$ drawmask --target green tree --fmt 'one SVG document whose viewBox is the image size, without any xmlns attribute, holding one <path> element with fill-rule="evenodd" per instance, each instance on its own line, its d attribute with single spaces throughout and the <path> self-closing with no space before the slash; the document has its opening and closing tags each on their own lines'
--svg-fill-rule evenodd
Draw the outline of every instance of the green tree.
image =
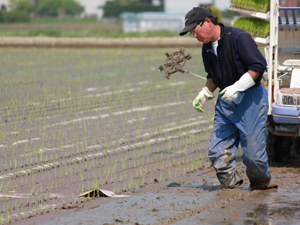
<svg viewBox="0 0 300 225">
<path fill-rule="evenodd" d="M 135 4 L 139 1 L 137 0 L 113 0 L 115 1 L 111 1 L 118 5 L 126 5 Z"/>
<path fill-rule="evenodd" d="M 116 0 L 112 1 L 107 1 L 104 7 L 104 17 L 119 17 L 122 12 L 131 12 L 135 13 L 142 12 L 152 12 L 163 11 L 163 6 L 156 6 L 152 5 L 152 2 L 144 0 Z"/>
<path fill-rule="evenodd" d="M 152 0 L 113 0 L 114 3 L 120 5 L 125 5 L 140 4 L 146 4 L 150 5 L 152 4 Z"/>
<path fill-rule="evenodd" d="M 33 8 L 33 4 L 27 0 L 9 0 L 9 5 L 12 11 L 16 10 L 21 11 L 25 11 L 29 13 L 31 12 Z"/>
<path fill-rule="evenodd" d="M 67 15 L 74 15 L 79 14 L 84 11 L 84 7 L 80 5 L 77 1 L 73 0 L 44 0 L 40 2 L 37 8 L 37 12 L 41 14 L 43 16 L 50 16 L 54 17 L 58 16 L 58 12 L 63 10 Z"/>
</svg>

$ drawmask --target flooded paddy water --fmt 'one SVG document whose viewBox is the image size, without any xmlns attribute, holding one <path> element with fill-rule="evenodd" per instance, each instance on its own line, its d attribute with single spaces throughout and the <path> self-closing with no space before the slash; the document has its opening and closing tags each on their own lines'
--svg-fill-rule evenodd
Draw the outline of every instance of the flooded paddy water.
<svg viewBox="0 0 300 225">
<path fill-rule="evenodd" d="M 98 49 L 48 49 L 6 48 L 0 50 L 1 57 L 0 140 L 0 187 L 1 191 L 0 220 L 3 224 L 184 224 L 283 224 L 295 224 L 300 221 L 299 208 L 299 162 L 293 162 L 293 166 L 285 165 L 271 165 L 273 182 L 280 186 L 275 192 L 265 191 L 250 191 L 243 165 L 239 163 L 240 174 L 244 176 L 245 182 L 239 190 L 223 190 L 216 178 L 215 173 L 207 158 L 207 151 L 213 122 L 214 108 L 214 101 L 207 102 L 204 113 L 199 113 L 192 106 L 192 100 L 206 82 L 191 75 L 179 73 L 172 74 L 169 81 L 158 71 L 158 67 L 165 62 L 165 52 L 171 53 L 179 49 L 165 48 L 120 49 L 116 48 Z M 184 65 L 189 71 L 205 76 L 201 58 L 201 47 L 185 49 L 193 57 Z M 96 189 L 110 190 L 119 195 L 129 195 L 121 198 L 89 197 L 79 197 L 81 193 Z M 241 160 L 241 152 L 237 158 Z"/>
</svg>

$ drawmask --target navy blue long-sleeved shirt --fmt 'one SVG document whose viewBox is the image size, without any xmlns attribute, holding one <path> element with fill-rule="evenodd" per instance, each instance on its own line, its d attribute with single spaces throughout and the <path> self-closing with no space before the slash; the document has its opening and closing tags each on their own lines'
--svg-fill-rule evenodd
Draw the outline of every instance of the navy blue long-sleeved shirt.
<svg viewBox="0 0 300 225">
<path fill-rule="evenodd" d="M 261 53 L 252 37 L 246 32 L 240 29 L 236 28 L 231 28 L 231 50 L 237 76 L 238 79 L 245 73 L 249 70 L 252 70 L 260 73 L 260 75 L 255 81 L 256 85 L 255 86 L 259 85 L 263 74 L 266 68 L 267 63 L 264 57 Z M 221 30 L 221 34 L 218 42 L 217 53 L 218 57 L 214 53 L 211 42 L 207 44 L 203 44 L 202 51 L 203 62 L 205 67 L 205 71 L 208 73 L 207 78 L 212 78 L 211 69 L 213 69 L 213 74 L 218 78 L 218 84 L 216 84 L 221 90 L 232 84 L 236 81 L 232 72 L 232 69 L 227 58 L 227 55 L 225 45 L 225 32 L 226 26 L 220 23 Z M 211 65 L 210 65 L 207 53 L 210 54 Z"/>
</svg>

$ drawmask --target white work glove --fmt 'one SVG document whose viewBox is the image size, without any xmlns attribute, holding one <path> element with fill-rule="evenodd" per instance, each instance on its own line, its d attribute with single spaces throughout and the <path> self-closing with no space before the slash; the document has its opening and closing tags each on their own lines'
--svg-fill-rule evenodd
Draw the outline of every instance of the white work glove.
<svg viewBox="0 0 300 225">
<path fill-rule="evenodd" d="M 224 94 L 221 99 L 223 100 L 230 101 L 234 101 L 237 97 L 239 92 L 244 91 L 255 85 L 255 83 L 253 79 L 249 73 L 247 71 L 245 74 L 241 76 L 239 80 L 234 83 L 234 84 L 227 87 L 220 92 L 220 94 Z"/>
<path fill-rule="evenodd" d="M 207 87 L 203 87 L 203 89 L 199 92 L 198 96 L 194 99 L 193 104 L 194 108 L 198 111 L 203 113 L 204 112 L 202 108 L 207 100 L 210 100 L 214 98 L 214 96 L 212 92 L 210 92 L 210 91 Z"/>
</svg>

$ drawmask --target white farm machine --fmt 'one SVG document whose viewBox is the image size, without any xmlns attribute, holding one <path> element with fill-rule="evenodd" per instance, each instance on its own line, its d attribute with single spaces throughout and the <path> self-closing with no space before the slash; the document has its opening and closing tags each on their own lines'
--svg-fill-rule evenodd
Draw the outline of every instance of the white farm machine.
<svg viewBox="0 0 300 225">
<path fill-rule="evenodd" d="M 270 9 L 270 32 L 268 45 L 265 49 L 265 55 L 268 62 L 268 76 L 267 80 L 269 104 L 268 119 L 268 145 L 267 149 L 269 157 L 273 159 L 277 162 L 283 162 L 288 158 L 299 158 L 300 140 L 300 64 L 300 23 L 296 21 L 300 21 L 300 7 L 279 7 L 278 1 L 271 0 Z"/>
<path fill-rule="evenodd" d="M 270 7 L 269 11 L 265 13 L 248 10 L 244 7 L 238 8 L 230 6 L 230 9 L 251 17 L 255 17 L 269 21 L 270 27 L 269 37 L 265 38 L 255 37 L 254 40 L 259 44 L 264 46 L 265 56 L 268 65 L 267 72 L 264 76 L 264 84 L 267 88 L 269 101 L 268 120 L 267 124 L 268 130 L 268 135 L 267 152 L 270 159 L 278 162 L 282 162 L 288 158 L 299 158 L 300 140 L 300 21 L 300 7 L 279 7 L 279 0 L 270 0 Z"/>
<path fill-rule="evenodd" d="M 299 150 L 300 148 L 300 21 L 300 7 L 279 7 L 279 0 L 270 0 L 270 8 L 268 12 L 263 12 L 248 10 L 246 6 L 238 8 L 230 5 L 230 9 L 241 13 L 247 16 L 259 18 L 263 20 L 269 21 L 270 30 L 268 38 L 254 37 L 254 39 L 259 45 L 263 45 L 268 66 L 267 71 L 263 78 L 263 82 L 268 91 L 269 105 L 267 126 L 268 128 L 268 135 L 267 152 L 270 159 L 278 162 L 282 162 L 288 158 L 300 158 Z"/>
</svg>

